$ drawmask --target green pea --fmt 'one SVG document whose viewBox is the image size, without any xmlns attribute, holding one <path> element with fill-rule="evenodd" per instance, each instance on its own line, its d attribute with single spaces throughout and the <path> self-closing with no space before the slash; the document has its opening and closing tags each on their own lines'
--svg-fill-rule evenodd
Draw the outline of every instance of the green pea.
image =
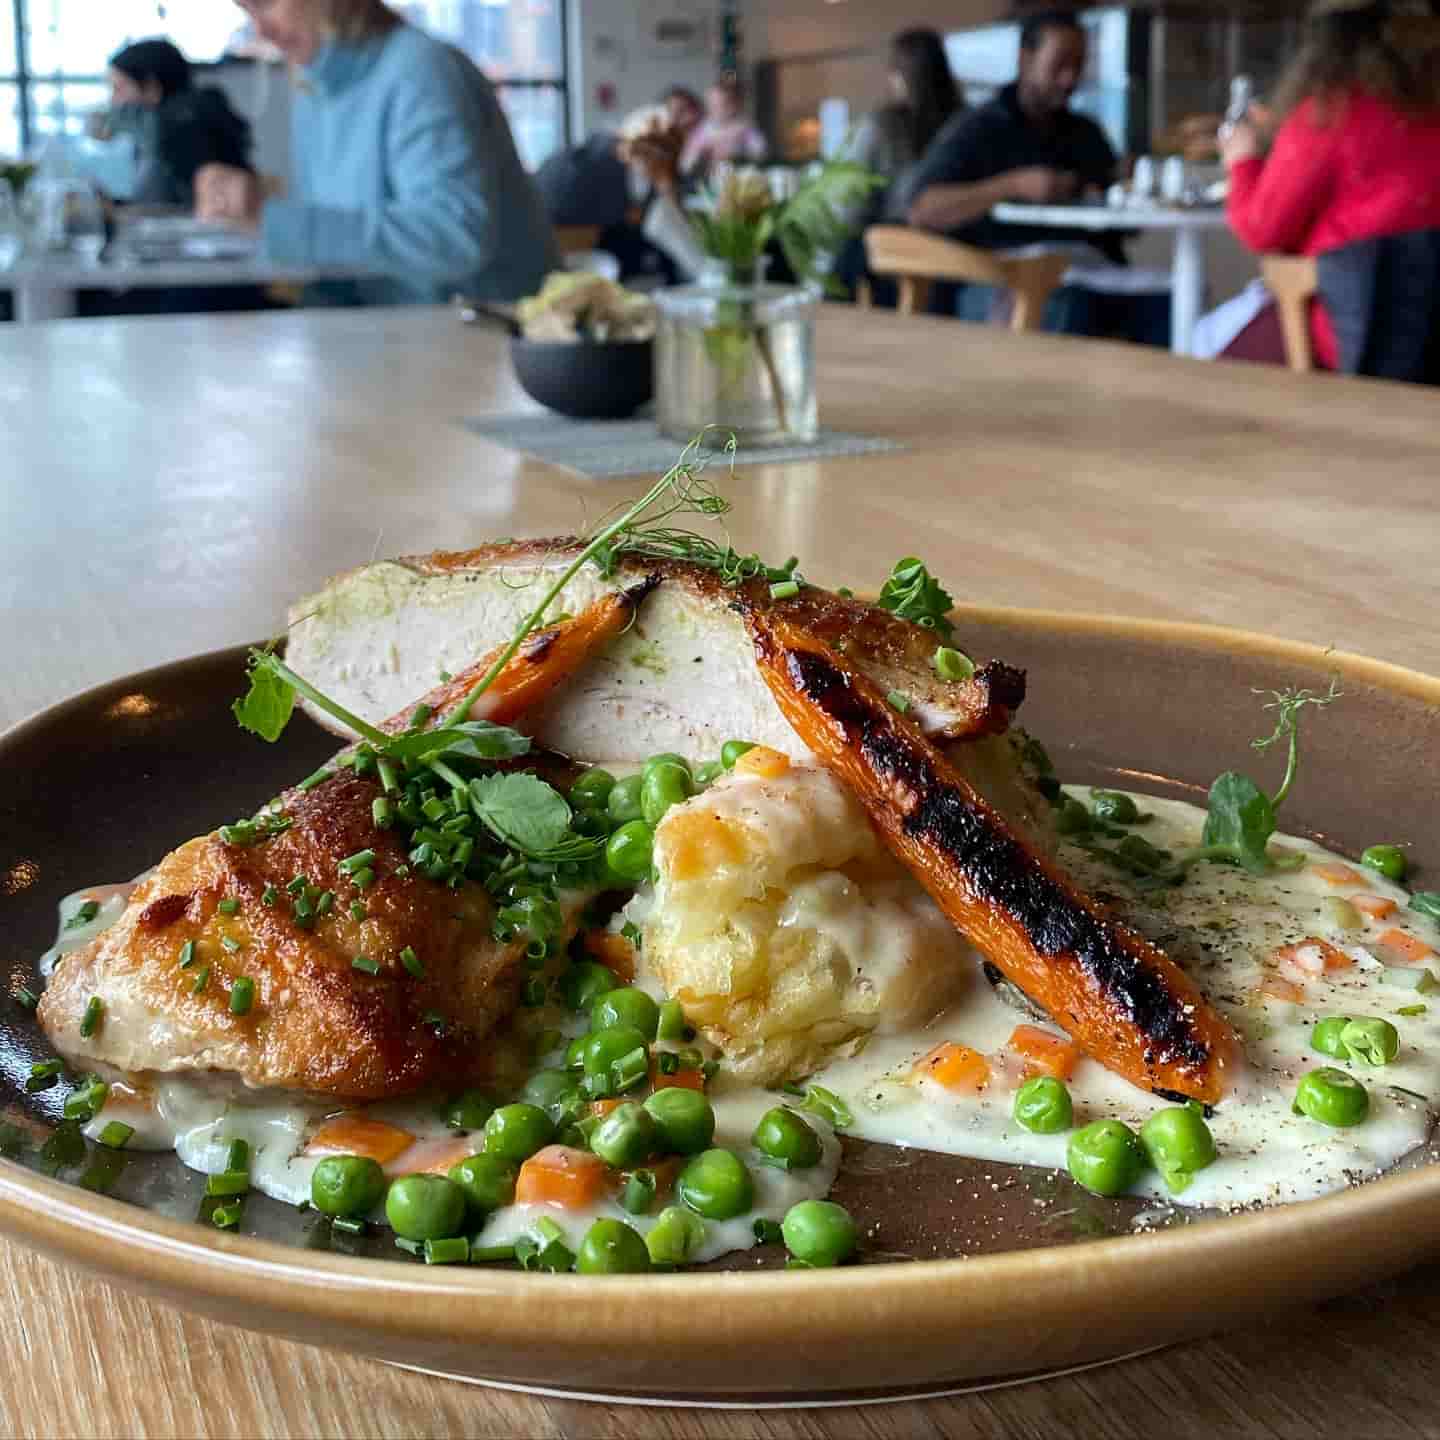
<svg viewBox="0 0 1440 1440">
<path fill-rule="evenodd" d="M 647 992 L 635 986 L 610 990 L 595 1002 L 591 1010 L 591 1032 L 625 1027 L 639 1030 L 646 1040 L 655 1040 L 659 1022 L 659 1006 Z"/>
<path fill-rule="evenodd" d="M 576 1260 L 576 1271 L 581 1274 L 631 1274 L 648 1272 L 651 1267 L 650 1254 L 645 1241 L 636 1230 L 624 1222 L 613 1219 L 601 1219 L 594 1222 L 583 1238 Z"/>
<path fill-rule="evenodd" d="M 782 1235 L 788 1251 L 797 1260 L 812 1267 L 827 1267 L 839 1264 L 855 1253 L 858 1239 L 858 1229 L 854 1220 L 843 1207 L 833 1202 L 821 1200 L 805 1200 L 791 1207 L 782 1221 Z"/>
<path fill-rule="evenodd" d="M 607 808 L 609 797 L 617 782 L 614 776 L 602 768 L 592 767 L 584 772 L 570 789 L 569 796 L 572 806 L 579 810 L 598 810 Z"/>
<path fill-rule="evenodd" d="M 1373 1018 L 1356 1018 L 1345 1025 L 1340 1037 L 1341 1043 L 1350 1059 L 1373 1066 L 1382 1066 L 1394 1060 L 1399 1052 L 1399 1035 L 1395 1027 L 1385 1020 Z"/>
<path fill-rule="evenodd" d="M 467 1208 L 466 1192 L 457 1184 L 446 1177 L 422 1173 L 400 1177 L 390 1185 L 385 1201 L 386 1217 L 393 1230 L 402 1238 L 418 1242 L 448 1238 L 461 1234 L 465 1227 Z"/>
<path fill-rule="evenodd" d="M 446 1124 L 451 1128 L 466 1131 L 482 1129 L 495 1109 L 493 1101 L 479 1090 L 468 1090 L 447 1105 L 445 1115 Z"/>
<path fill-rule="evenodd" d="M 1063 835 L 1087 833 L 1093 826 L 1090 814 L 1086 807 L 1077 800 L 1067 795 L 1062 798 L 1055 820 L 1057 831 Z"/>
<path fill-rule="evenodd" d="M 574 1076 L 561 1069 L 543 1069 L 529 1077 L 522 1093 L 522 1100 L 545 1111 L 558 1125 L 562 1118 L 571 1116 L 580 1094 Z"/>
<path fill-rule="evenodd" d="M 1407 874 L 1408 866 L 1407 858 L 1403 849 L 1395 844 L 1377 844 L 1366 848 L 1362 853 L 1361 860 L 1362 865 L 1375 870 L 1391 881 L 1398 883 L 1402 882 Z"/>
<path fill-rule="evenodd" d="M 670 808 L 685 801 L 694 792 L 690 772 L 682 766 L 664 763 L 647 770 L 643 781 L 641 798 L 643 819 L 652 828 L 658 825 Z"/>
<path fill-rule="evenodd" d="M 555 1131 L 554 1123 L 546 1112 L 533 1104 L 519 1103 L 498 1108 L 485 1125 L 485 1153 L 516 1162 L 523 1162 L 552 1141 Z"/>
<path fill-rule="evenodd" d="M 713 1148 L 696 1155 L 686 1164 L 677 1181 L 677 1193 L 684 1204 L 707 1219 L 723 1221 L 745 1213 L 753 1206 L 753 1182 L 744 1164 L 734 1152 L 721 1148 Z"/>
<path fill-rule="evenodd" d="M 1168 1189 L 1178 1194 L 1189 1186 L 1195 1173 L 1213 1163 L 1218 1156 L 1213 1137 L 1202 1116 L 1187 1106 L 1164 1109 L 1151 1116 L 1141 1127 L 1140 1140 L 1151 1163 L 1160 1173 Z"/>
<path fill-rule="evenodd" d="M 371 1158 L 351 1155 L 325 1157 L 319 1162 L 311 1176 L 311 1204 L 321 1213 L 334 1217 L 357 1217 L 366 1215 L 384 1196 L 386 1180 L 380 1165 Z"/>
<path fill-rule="evenodd" d="M 626 1026 L 618 1026 L 605 1030 L 592 1032 L 585 1037 L 582 1049 L 582 1067 L 586 1075 L 597 1075 L 608 1074 L 614 1062 L 626 1056 L 637 1048 L 648 1049 L 645 1037 L 638 1029 Z"/>
<path fill-rule="evenodd" d="M 819 1163 L 823 1153 L 820 1139 L 806 1121 L 794 1111 L 784 1106 L 772 1107 L 762 1116 L 751 1137 L 751 1144 L 768 1158 L 781 1164 L 788 1170 L 808 1169 Z"/>
<path fill-rule="evenodd" d="M 1093 1193 L 1109 1196 L 1118 1195 L 1134 1186 L 1145 1168 L 1146 1155 L 1138 1136 L 1119 1120 L 1106 1119 L 1093 1122 L 1072 1134 L 1067 1147 L 1067 1168 L 1075 1180 Z"/>
<path fill-rule="evenodd" d="M 697 793 L 707 788 L 724 773 L 724 765 L 718 761 L 708 761 L 694 769 L 692 777 Z"/>
<path fill-rule="evenodd" d="M 1070 1128 L 1073 1122 L 1073 1103 L 1066 1087 L 1060 1080 L 1047 1076 L 1036 1076 L 1024 1082 L 1016 1092 L 1012 1113 L 1015 1120 L 1025 1130 L 1039 1134 L 1055 1134 Z"/>
<path fill-rule="evenodd" d="M 633 883 L 648 878 L 652 866 L 654 837 L 651 827 L 642 820 L 636 819 L 623 824 L 611 836 L 606 849 L 606 861 L 611 871 L 622 880 Z"/>
<path fill-rule="evenodd" d="M 1308 1072 L 1299 1083 L 1292 1109 L 1296 1114 L 1303 1114 L 1323 1124 L 1340 1128 L 1355 1126 L 1364 1121 L 1369 1112 L 1369 1096 L 1363 1085 L 1346 1072 L 1330 1067 L 1321 1067 Z"/>
<path fill-rule="evenodd" d="M 617 780 L 608 795 L 607 810 L 612 821 L 618 826 L 641 819 L 641 792 L 643 777 L 638 773 Z"/>
<path fill-rule="evenodd" d="M 590 1149 L 610 1166 L 621 1169 L 636 1165 L 652 1155 L 657 1149 L 658 1131 L 653 1118 L 641 1105 L 631 1102 L 619 1104 L 603 1118 L 590 1137 Z"/>
<path fill-rule="evenodd" d="M 1091 795 L 1092 811 L 1097 819 L 1114 824 L 1134 824 L 1140 819 L 1140 812 L 1133 799 L 1124 793 L 1100 789 L 1094 789 Z"/>
<path fill-rule="evenodd" d="M 472 1214 L 483 1216 L 512 1204 L 514 1200 L 518 1169 L 515 1164 L 495 1154 L 479 1153 L 468 1157 L 452 1167 L 448 1173 L 448 1178 L 460 1187 L 464 1193 Z"/>
<path fill-rule="evenodd" d="M 581 961 L 572 965 L 560 978 L 560 992 L 567 1005 L 575 1012 L 588 1011 L 600 996 L 616 988 L 616 981 L 613 973 L 605 967 L 590 961 Z"/>
<path fill-rule="evenodd" d="M 660 767 L 670 765 L 677 766 L 685 771 L 688 775 L 690 771 L 690 763 L 685 757 L 673 752 L 663 752 L 648 758 L 641 769 L 642 779 L 647 777 Z"/>
<path fill-rule="evenodd" d="M 1323 1018 L 1314 1025 L 1311 1035 L 1311 1045 L 1315 1051 L 1342 1060 L 1348 1058 L 1348 1052 L 1345 1047 L 1342 1038 L 1344 1030 L 1352 1021 L 1353 1017 L 1341 1015 Z"/>
<path fill-rule="evenodd" d="M 755 742 L 732 740 L 724 743 L 721 752 L 721 762 L 725 770 L 732 770 L 740 757 L 747 752 L 755 748 Z"/>
<path fill-rule="evenodd" d="M 704 1222 L 693 1212 L 681 1206 L 669 1206 L 662 1210 L 645 1238 L 650 1260 L 657 1265 L 678 1265 L 686 1263 L 696 1254 L 704 1242 L 706 1234 Z"/>
<path fill-rule="evenodd" d="M 706 1151 L 713 1139 L 716 1122 L 712 1104 L 703 1093 L 681 1086 L 668 1086 L 655 1092 L 644 1101 L 644 1108 L 655 1122 L 661 1148 L 667 1152 L 679 1155 L 694 1155 Z"/>
</svg>

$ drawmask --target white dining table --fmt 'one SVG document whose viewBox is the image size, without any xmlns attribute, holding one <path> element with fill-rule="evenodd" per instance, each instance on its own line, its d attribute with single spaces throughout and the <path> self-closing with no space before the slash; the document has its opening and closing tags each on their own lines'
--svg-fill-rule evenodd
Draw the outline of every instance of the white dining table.
<svg viewBox="0 0 1440 1440">
<path fill-rule="evenodd" d="M 1205 302 L 1206 274 L 1206 233 L 1226 229 L 1228 224 L 1223 207 L 1110 206 L 1102 204 L 1040 205 L 1006 201 L 992 208 L 990 217 L 1001 223 L 1098 232 L 1144 230 L 1169 232 L 1172 240 L 1171 290 L 1171 351 L 1178 355 L 1191 356 L 1195 326 Z"/>
</svg>

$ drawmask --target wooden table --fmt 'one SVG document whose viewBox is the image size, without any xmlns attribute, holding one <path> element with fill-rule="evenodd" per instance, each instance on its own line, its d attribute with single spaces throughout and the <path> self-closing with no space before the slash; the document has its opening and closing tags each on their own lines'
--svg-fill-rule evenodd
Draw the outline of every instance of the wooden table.
<svg viewBox="0 0 1440 1440">
<path fill-rule="evenodd" d="M 827 309 L 819 343 L 822 405 L 847 428 L 904 438 L 906 453 L 741 470 L 731 487 L 736 545 L 801 555 L 815 579 L 872 586 L 913 547 L 966 599 L 1212 620 L 1338 646 L 1440 672 L 1440 630 L 1434 625 L 1437 444 L 1433 393 L 1403 387 L 1181 361 L 1148 350 Z M 275 630 L 288 600 L 329 573 L 368 557 L 576 527 L 642 487 L 637 481 L 590 482 L 480 441 L 454 421 L 522 407 L 496 339 L 440 312 L 377 311 L 93 323 L 0 331 L 0 727 L 91 683 Z M 1102 1433 L 1113 1437 L 1433 1433 L 1440 1332 L 1436 1268 L 1249 1332 L 1030 1387 L 894 1407 L 796 1412 L 641 1411 L 468 1388 L 192 1319 L 120 1293 L 0 1241 L 0 1435 L 190 1436 L 671 1435 L 810 1437 Z"/>
</svg>

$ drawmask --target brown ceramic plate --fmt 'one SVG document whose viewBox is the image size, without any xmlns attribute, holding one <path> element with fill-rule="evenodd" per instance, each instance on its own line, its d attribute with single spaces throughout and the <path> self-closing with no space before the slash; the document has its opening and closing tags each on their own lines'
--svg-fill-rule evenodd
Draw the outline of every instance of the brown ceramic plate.
<svg viewBox="0 0 1440 1440">
<path fill-rule="evenodd" d="M 58 899 L 85 884 L 131 876 L 182 840 L 250 809 L 330 753 L 334 741 L 302 720 L 277 748 L 240 735 L 227 708 L 242 682 L 243 652 L 235 649 L 168 666 L 85 693 L 0 736 L 0 1151 L 0 1225 L 15 1237 L 137 1289 L 227 1321 L 453 1375 L 574 1392 L 742 1404 L 914 1394 L 1083 1364 L 1211 1332 L 1285 1303 L 1325 1298 L 1440 1252 L 1440 1169 L 1416 1154 L 1401 1173 L 1327 1199 L 1235 1217 L 1193 1219 L 1155 1233 L 1129 1234 L 1134 1205 L 1094 1200 L 1054 1173 L 853 1144 L 836 1194 L 862 1218 L 869 1263 L 832 1272 L 783 1273 L 774 1253 L 733 1257 L 722 1273 L 593 1279 L 416 1266 L 374 1238 L 371 1255 L 345 1249 L 319 1218 L 252 1196 L 242 1235 L 222 1235 L 198 1222 L 202 1183 L 170 1156 L 105 1157 L 60 1128 L 57 1092 L 24 1095 L 31 1060 L 45 1053 L 32 1019 L 11 1000 L 52 938 Z M 1050 747 L 1063 778 L 1198 796 L 1217 772 L 1242 763 L 1261 719 L 1253 689 L 1320 683 L 1338 668 L 1347 697 L 1308 729 L 1303 780 L 1287 807 L 1285 825 L 1353 855 L 1377 837 L 1408 840 L 1423 886 L 1440 865 L 1440 822 L 1429 787 L 1440 682 L 1395 667 L 1231 631 L 975 607 L 958 615 L 967 648 L 1027 666 L 1032 682 L 1024 720 Z"/>
</svg>

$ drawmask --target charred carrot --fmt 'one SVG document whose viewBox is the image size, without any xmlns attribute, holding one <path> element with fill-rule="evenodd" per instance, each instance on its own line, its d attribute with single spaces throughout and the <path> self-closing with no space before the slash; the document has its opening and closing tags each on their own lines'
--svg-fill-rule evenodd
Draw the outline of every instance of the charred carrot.
<svg viewBox="0 0 1440 1440">
<path fill-rule="evenodd" d="M 821 641 L 778 617 L 757 612 L 749 617 L 760 668 L 782 711 L 805 744 L 860 798 L 880 834 L 958 928 L 1008 977 L 1049 1013 L 1088 1054 L 1139 1086 L 1214 1102 L 1221 1097 L 1236 1044 L 1234 1034 L 1184 972 L 1145 938 L 1115 920 L 1054 866 L 1033 852 L 947 758 L 885 700 L 879 689 Z"/>
</svg>

